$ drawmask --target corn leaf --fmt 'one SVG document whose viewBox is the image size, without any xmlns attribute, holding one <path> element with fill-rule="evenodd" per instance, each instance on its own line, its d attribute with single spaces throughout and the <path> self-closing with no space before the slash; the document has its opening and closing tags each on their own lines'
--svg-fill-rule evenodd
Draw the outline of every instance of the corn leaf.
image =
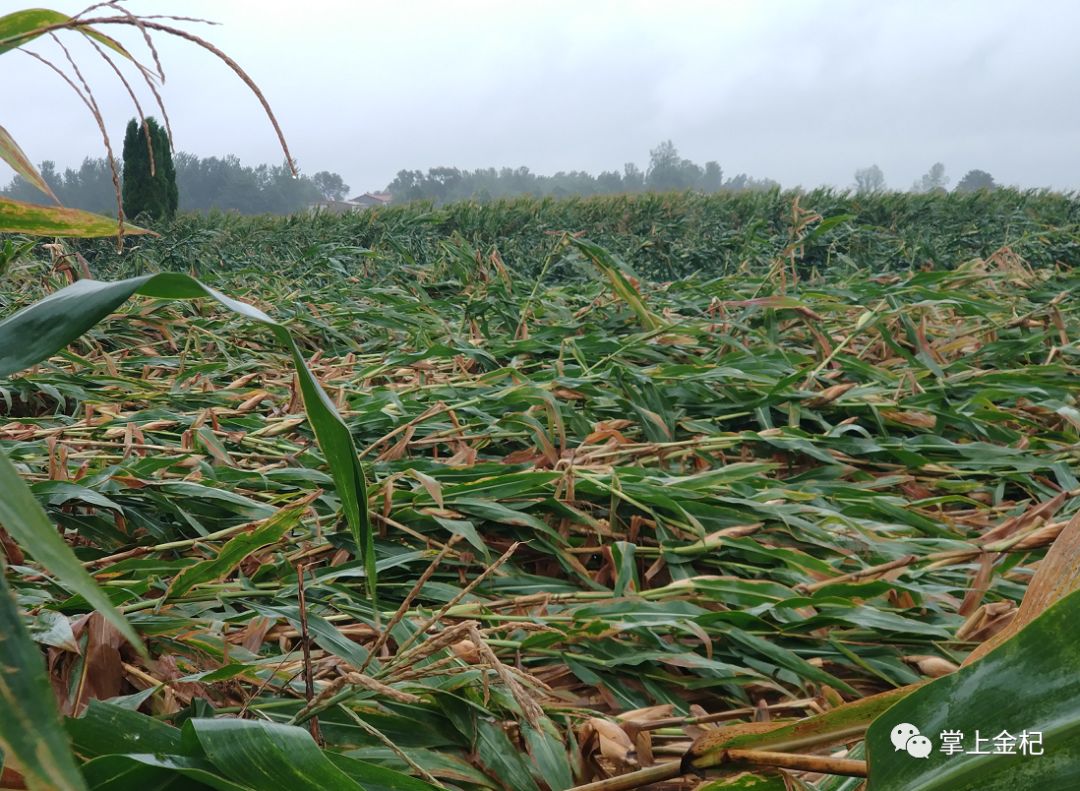
<svg viewBox="0 0 1080 791">
<path fill-rule="evenodd" d="M 116 235 L 118 228 L 116 219 L 76 209 L 57 206 L 44 206 L 0 197 L 0 233 L 16 233 L 40 236 L 56 236 L 90 238 Z M 126 234 L 149 234 L 153 232 L 125 222 L 124 229 Z"/>
<path fill-rule="evenodd" d="M 166 593 L 166 599 L 178 597 L 200 584 L 215 581 L 224 577 L 230 573 L 250 554 L 266 546 L 276 543 L 286 532 L 297 525 L 304 510 L 308 506 L 304 504 L 283 509 L 250 532 L 240 534 L 229 541 L 214 558 L 196 563 L 174 577 Z"/>
<path fill-rule="evenodd" d="M 0 490 L 4 493 L 0 500 L 0 523 L 40 564 L 54 575 L 61 585 L 82 596 L 117 628 L 132 645 L 144 650 L 138 637 L 131 625 L 117 612 L 108 599 L 83 567 L 68 544 L 64 541 L 7 456 L 0 452 Z"/>
<path fill-rule="evenodd" d="M 53 693 L 46 673 L 42 656 L 29 634 L 4 576 L 0 573 L 0 668 L 0 696 L 4 710 L 0 720 L 0 746 L 6 756 L 14 759 L 27 787 L 33 791 L 78 791 L 86 787 L 76 767 L 64 732 L 56 712 Z M 0 480 L 0 490 L 7 492 L 7 487 Z M 6 496 L 0 499 L 0 508 L 4 507 Z M 0 464 L 8 462 L 0 455 Z"/>
<path fill-rule="evenodd" d="M 91 700 L 82 717 L 66 719 L 66 728 L 73 746 L 78 753 L 86 757 L 95 757 L 109 754 L 135 752 L 176 753 L 181 752 L 181 741 L 180 730 L 147 715 L 97 700 Z"/>
<path fill-rule="evenodd" d="M 852 740 L 867 729 L 882 713 L 916 690 L 914 685 L 862 698 L 842 705 L 816 716 L 789 723 L 749 723 L 717 728 L 698 738 L 683 756 L 682 767 L 685 772 L 699 771 L 724 763 L 726 750 L 736 748 L 749 749 L 796 750 L 808 747 L 820 747 Z"/>
<path fill-rule="evenodd" d="M 626 266 L 612 253 L 599 245 L 589 241 L 568 236 L 571 244 L 587 256 L 608 279 L 614 291 L 632 310 L 645 330 L 655 330 L 664 326 L 664 321 L 647 309 L 639 291 L 624 272 Z"/>
<path fill-rule="evenodd" d="M 1080 590 L 1058 601 L 1011 638 L 977 661 L 908 695 L 876 719 L 867 733 L 871 791 L 945 791 L 1080 787 L 1080 687 Z M 902 724 L 914 725 L 931 743 L 931 753 L 919 758 L 891 740 L 893 729 Z M 941 736 L 946 731 L 958 732 L 962 752 L 949 753 Z"/>
<path fill-rule="evenodd" d="M 363 791 L 363 787 L 334 765 L 319 749 L 307 731 L 299 727 L 266 722 L 231 719 L 196 719 L 191 721 L 191 726 L 202 749 L 211 763 L 230 779 L 261 791 Z"/>
<path fill-rule="evenodd" d="M 0 54 L 24 45 L 35 39 L 49 30 L 73 22 L 71 17 L 56 11 L 41 8 L 21 10 L 0 17 Z M 74 25 L 73 28 L 107 47 L 126 58 L 131 59 L 131 55 L 115 40 L 89 26 Z"/>
<path fill-rule="evenodd" d="M 369 594 L 375 598 L 376 573 L 373 538 L 368 521 L 366 487 L 363 473 L 350 433 L 333 404 L 311 372 L 288 330 L 255 307 L 232 299 L 186 275 L 174 273 L 160 273 L 109 283 L 83 279 L 0 321 L 0 379 L 42 361 L 61 350 L 107 316 L 131 296 L 137 294 L 166 299 L 212 298 L 239 315 L 267 326 L 278 341 L 290 351 L 298 376 L 308 417 L 329 465 L 343 509 L 357 548 L 365 564 Z"/>
<path fill-rule="evenodd" d="M 21 176 L 55 201 L 59 202 L 52 190 L 22 150 L 4 127 L 0 126 L 0 157 L 6 162 Z"/>
</svg>

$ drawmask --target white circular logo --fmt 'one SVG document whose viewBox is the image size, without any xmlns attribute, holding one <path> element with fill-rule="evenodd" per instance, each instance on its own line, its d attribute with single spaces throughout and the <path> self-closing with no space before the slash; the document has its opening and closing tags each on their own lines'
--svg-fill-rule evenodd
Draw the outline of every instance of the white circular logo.
<svg viewBox="0 0 1080 791">
<path fill-rule="evenodd" d="M 907 743 L 912 737 L 920 735 L 920 729 L 909 723 L 902 723 L 895 726 L 892 730 L 890 735 L 891 741 L 896 751 L 905 750 Z"/>
<path fill-rule="evenodd" d="M 920 735 L 914 735 L 908 739 L 905 748 L 911 757 L 927 759 L 932 751 L 932 743 L 926 736 Z"/>
</svg>

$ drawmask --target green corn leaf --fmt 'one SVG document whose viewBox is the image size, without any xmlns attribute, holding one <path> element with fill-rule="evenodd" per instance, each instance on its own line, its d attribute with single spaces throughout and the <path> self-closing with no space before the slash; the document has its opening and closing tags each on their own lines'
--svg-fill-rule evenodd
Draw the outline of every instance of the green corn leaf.
<svg viewBox="0 0 1080 791">
<path fill-rule="evenodd" d="M 308 507 L 304 504 L 283 509 L 250 532 L 235 536 L 223 547 L 216 557 L 195 564 L 174 577 L 166 593 L 166 599 L 178 598 L 197 585 L 221 579 L 230 573 L 249 555 L 257 550 L 275 543 L 289 530 L 298 524 L 302 513 Z"/>
<path fill-rule="evenodd" d="M 116 219 L 76 209 L 56 206 L 43 206 L 0 197 L 0 233 L 18 233 L 39 236 L 56 236 L 90 238 L 116 235 L 118 227 Z M 137 226 L 125 223 L 124 230 L 126 234 L 148 234 L 152 232 Z"/>
<path fill-rule="evenodd" d="M 72 17 L 53 10 L 40 8 L 22 10 L 0 17 L 0 54 L 24 45 L 48 31 L 72 22 Z M 133 59 L 126 49 L 113 39 L 89 26 L 80 25 L 72 27 L 92 39 L 104 45 L 125 58 Z"/>
<path fill-rule="evenodd" d="M 664 321 L 648 310 L 639 292 L 624 273 L 626 266 L 609 251 L 602 247 L 586 240 L 568 237 L 571 244 L 587 256 L 608 279 L 617 295 L 628 305 L 637 317 L 644 329 L 655 330 L 664 327 Z"/>
<path fill-rule="evenodd" d="M 6 755 L 17 759 L 19 770 L 31 791 L 78 791 L 86 788 L 74 763 L 66 735 L 56 712 L 53 692 L 46 674 L 42 655 L 30 636 L 3 574 L 0 574 L 0 668 L 0 696 L 4 710 L 0 720 L 0 747 Z M 7 488 L 0 480 L 0 490 L 7 492 Z M 11 464 L 0 454 L 0 462 Z M 6 495 L 0 501 L 0 509 L 7 499 Z"/>
<path fill-rule="evenodd" d="M 491 774 L 502 779 L 509 787 L 523 791 L 540 791 L 529 770 L 529 764 L 509 739 L 500 724 L 484 718 L 478 718 L 476 725 L 477 737 L 475 747 L 476 758 Z"/>
<path fill-rule="evenodd" d="M 268 327 L 278 341 L 290 351 L 297 371 L 307 415 L 329 465 L 346 518 L 365 565 L 369 594 L 375 598 L 376 573 L 373 537 L 368 520 L 366 486 L 362 469 L 349 431 L 333 404 L 310 370 L 288 330 L 255 307 L 230 298 L 186 275 L 175 273 L 160 273 L 110 283 L 84 279 L 56 292 L 0 322 L 0 379 L 48 358 L 65 347 L 107 316 L 134 294 L 167 299 L 187 299 L 210 297 L 236 313 Z"/>
<path fill-rule="evenodd" d="M 109 600 L 86 571 L 69 546 L 63 539 L 20 476 L 17 470 L 7 456 L 0 452 L 0 490 L 4 493 L 0 500 L 0 524 L 24 547 L 29 551 L 36 561 L 51 572 L 63 586 L 81 595 L 117 628 L 131 644 L 143 650 L 141 642 L 130 624 L 114 609 Z"/>
<path fill-rule="evenodd" d="M 146 753 L 135 753 L 102 756 L 87 762 L 82 769 L 91 791 L 145 791 L 150 788 L 159 791 L 181 791 L 194 788 L 200 789 L 210 788 L 216 791 L 253 791 L 251 786 L 234 783 L 224 778 L 204 759 L 183 756 Z"/>
<path fill-rule="evenodd" d="M 88 758 L 117 753 L 150 752 L 157 753 L 179 753 L 181 749 L 181 738 L 179 729 L 146 715 L 98 700 L 90 700 L 85 712 L 79 718 L 68 718 L 66 722 L 67 732 L 76 751 L 81 755 Z"/>
<path fill-rule="evenodd" d="M 1080 591 L 1068 594 L 1008 640 L 976 662 L 924 686 L 889 709 L 874 721 L 867 733 L 871 791 L 989 791 L 1013 789 L 1080 787 L 1080 710 L 1075 703 L 1080 697 Z M 906 724 L 915 726 L 930 743 L 928 757 L 913 756 L 906 744 L 895 745 L 892 738 L 894 728 Z M 962 733 L 960 754 L 943 751 L 945 730 Z M 1039 746 L 1032 745 L 1026 755 L 1019 742 L 1023 732 L 1039 735 Z M 1003 733 L 1013 738 L 995 742 Z"/>
<path fill-rule="evenodd" d="M 307 731 L 300 727 L 257 721 L 230 719 L 196 719 L 189 722 L 202 749 L 211 763 L 227 777 L 246 786 L 264 791 L 363 791 L 363 787 L 338 768 L 323 754 Z"/>
<path fill-rule="evenodd" d="M 563 791 L 573 786 L 572 770 L 566 755 L 565 746 L 558 737 L 558 732 L 549 718 L 543 717 L 539 722 L 540 727 L 536 728 L 532 724 L 525 722 L 521 724 L 522 736 L 534 769 L 534 776 L 543 780 L 552 791 Z"/>
<path fill-rule="evenodd" d="M 325 754 L 332 764 L 358 783 L 367 791 L 435 791 L 436 787 L 427 782 L 385 767 L 333 752 L 327 751 Z"/>
</svg>

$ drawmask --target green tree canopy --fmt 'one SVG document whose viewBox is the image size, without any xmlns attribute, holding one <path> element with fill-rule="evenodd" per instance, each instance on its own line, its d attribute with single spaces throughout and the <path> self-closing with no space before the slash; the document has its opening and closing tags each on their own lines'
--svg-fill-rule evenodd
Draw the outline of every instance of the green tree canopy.
<svg viewBox="0 0 1080 791">
<path fill-rule="evenodd" d="M 174 216 L 179 204 L 179 197 L 169 138 L 165 131 L 151 116 L 141 126 L 135 118 L 128 122 L 123 147 L 123 185 L 122 194 L 125 213 L 133 217 L 144 214 L 155 219 L 169 219 Z"/>
<path fill-rule="evenodd" d="M 312 182 L 326 200 L 339 201 L 343 201 L 347 198 L 347 194 L 349 190 L 349 185 L 345 184 L 342 178 L 339 174 L 327 171 L 321 171 L 314 174 L 311 178 Z"/>
<path fill-rule="evenodd" d="M 607 170 L 595 175 L 580 170 L 560 171 L 550 175 L 535 174 L 525 167 L 482 168 L 467 170 L 450 167 L 433 167 L 426 171 L 402 169 L 386 188 L 396 203 L 427 199 L 439 205 L 464 200 L 484 201 L 526 195 L 559 197 L 689 190 L 706 193 L 749 190 L 768 190 L 780 185 L 769 179 L 755 179 L 743 174 L 727 180 L 719 161 L 708 161 L 701 165 L 680 156 L 673 142 L 667 139 L 651 150 L 649 168 L 644 171 L 633 162 L 626 162 L 622 172 Z"/>
<path fill-rule="evenodd" d="M 862 194 L 882 191 L 885 187 L 885 180 L 881 168 L 875 164 L 868 167 L 855 170 L 855 186 L 856 192 Z"/>
<path fill-rule="evenodd" d="M 650 189 L 658 191 L 692 189 L 698 186 L 704 174 L 703 168 L 692 161 L 682 158 L 671 139 L 661 143 L 654 149 L 650 151 L 650 164 L 646 176 L 646 182 Z"/>
<path fill-rule="evenodd" d="M 235 156 L 201 158 L 179 150 L 173 159 L 180 202 L 179 209 L 183 211 L 223 210 L 245 214 L 287 214 L 304 210 L 324 197 L 345 196 L 349 188 L 338 174 L 325 172 L 293 179 L 287 164 L 246 166 Z M 106 159 L 87 157 L 78 168 L 68 168 L 60 172 L 52 161 L 42 162 L 38 170 L 64 206 L 115 216 L 116 202 L 111 170 Z M 16 175 L 0 192 L 2 196 L 28 202 L 36 202 L 41 193 L 22 176 Z M 126 204 L 125 212 L 131 213 L 130 205 Z"/>
<path fill-rule="evenodd" d="M 955 192 L 975 192 L 981 190 L 992 190 L 997 188 L 997 184 L 991 174 L 985 171 L 977 169 L 974 169 L 967 172 L 964 176 L 957 184 L 955 188 Z"/>
<path fill-rule="evenodd" d="M 937 162 L 931 166 L 930 170 L 914 183 L 913 187 L 913 191 L 926 193 L 943 191 L 949 182 L 949 178 L 945 174 L 945 167 L 943 163 Z"/>
</svg>

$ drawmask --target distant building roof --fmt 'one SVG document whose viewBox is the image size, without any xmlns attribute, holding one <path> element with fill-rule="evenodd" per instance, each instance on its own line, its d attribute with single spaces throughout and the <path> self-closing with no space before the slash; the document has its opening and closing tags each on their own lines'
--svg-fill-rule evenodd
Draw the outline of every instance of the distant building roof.
<svg viewBox="0 0 1080 791">
<path fill-rule="evenodd" d="M 368 192 L 353 198 L 348 202 L 362 206 L 381 205 L 389 203 L 391 199 L 390 193 L 386 192 Z"/>
<path fill-rule="evenodd" d="M 311 204 L 310 209 L 320 209 L 336 213 L 385 205 L 389 203 L 392 197 L 389 192 L 368 192 L 350 199 L 342 201 L 324 200 Z"/>
</svg>

